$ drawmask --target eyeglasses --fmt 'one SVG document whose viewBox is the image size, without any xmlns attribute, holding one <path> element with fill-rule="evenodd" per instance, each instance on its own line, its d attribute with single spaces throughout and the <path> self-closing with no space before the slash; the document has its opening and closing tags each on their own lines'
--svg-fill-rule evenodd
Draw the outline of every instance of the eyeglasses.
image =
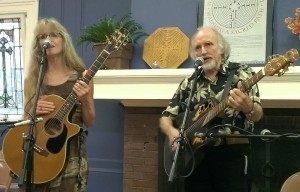
<svg viewBox="0 0 300 192">
<path fill-rule="evenodd" d="M 61 33 L 57 32 L 52 32 L 48 34 L 41 34 L 37 35 L 37 39 L 39 40 L 43 40 L 47 38 L 49 35 L 50 38 L 54 38 L 61 37 Z"/>
</svg>

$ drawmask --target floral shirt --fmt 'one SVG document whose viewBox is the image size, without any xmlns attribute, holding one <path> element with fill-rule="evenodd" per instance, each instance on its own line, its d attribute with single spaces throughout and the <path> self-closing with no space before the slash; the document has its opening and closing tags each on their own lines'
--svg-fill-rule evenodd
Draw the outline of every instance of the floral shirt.
<svg viewBox="0 0 300 192">
<path fill-rule="evenodd" d="M 216 79 L 212 81 L 208 78 L 202 73 L 198 74 L 197 80 L 190 104 L 190 111 L 196 110 L 206 104 L 209 98 L 213 98 L 218 102 L 220 102 L 229 95 L 224 96 L 223 98 L 223 94 L 226 83 L 229 76 L 231 67 L 229 67 L 229 62 L 227 61 L 221 65 Z M 187 103 L 188 99 L 190 93 L 193 80 L 193 73 L 191 75 L 185 78 L 180 84 L 169 104 L 162 114 L 165 116 L 169 117 L 173 120 L 175 120 L 178 114 L 184 113 L 184 108 Z M 223 117 L 215 117 L 208 123 L 208 127 L 212 127 L 216 125 L 221 125 L 230 124 L 243 129 L 248 129 L 251 127 L 252 123 L 248 121 L 243 112 L 237 111 L 229 107 L 226 107 L 222 116 Z M 247 65 L 243 64 L 236 64 L 237 68 L 235 71 L 230 89 L 236 87 L 238 81 L 243 81 L 249 79 L 254 73 L 253 69 Z M 260 103 L 258 87 L 256 84 L 252 88 L 247 91 L 248 94 L 254 103 L 255 102 Z"/>
</svg>

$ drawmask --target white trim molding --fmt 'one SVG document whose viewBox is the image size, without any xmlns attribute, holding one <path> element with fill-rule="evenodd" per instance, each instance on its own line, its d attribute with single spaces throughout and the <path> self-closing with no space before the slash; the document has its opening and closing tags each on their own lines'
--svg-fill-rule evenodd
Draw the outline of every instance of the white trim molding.
<svg viewBox="0 0 300 192">
<path fill-rule="evenodd" d="M 95 89 L 94 95 L 95 99 L 108 99 L 119 100 L 124 106 L 141 107 L 166 107 L 182 79 L 193 72 L 193 67 L 188 69 L 139 69 L 117 70 L 101 70 L 97 72 L 94 79 Z M 295 67 L 290 67 L 288 72 L 286 72 L 283 76 L 279 77 L 277 75 L 264 77 L 261 81 L 258 82 L 258 86 L 260 91 L 262 104 L 264 108 L 300 108 L 300 96 L 299 92 L 300 86 L 300 66 Z M 257 72 L 262 69 L 254 66 L 254 70 Z"/>
<path fill-rule="evenodd" d="M 22 26 L 21 31 L 21 35 L 23 54 L 24 64 L 25 62 L 24 69 L 25 73 L 26 71 L 26 64 L 28 63 L 31 50 L 31 44 L 33 40 L 33 30 L 37 22 L 38 18 L 38 9 L 39 1 L 37 0 L 0 0 L 0 18 L 3 17 L 8 17 L 8 16 L 12 17 L 16 16 L 21 18 L 21 24 Z"/>
</svg>

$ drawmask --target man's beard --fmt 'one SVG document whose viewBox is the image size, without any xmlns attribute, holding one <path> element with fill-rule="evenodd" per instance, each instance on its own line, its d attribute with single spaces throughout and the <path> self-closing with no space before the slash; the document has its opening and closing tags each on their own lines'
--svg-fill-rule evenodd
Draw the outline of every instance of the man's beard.
<svg viewBox="0 0 300 192">
<path fill-rule="evenodd" d="M 218 66 L 216 61 L 217 60 L 213 59 L 203 65 L 202 66 L 203 69 L 206 70 L 218 70 Z"/>
</svg>

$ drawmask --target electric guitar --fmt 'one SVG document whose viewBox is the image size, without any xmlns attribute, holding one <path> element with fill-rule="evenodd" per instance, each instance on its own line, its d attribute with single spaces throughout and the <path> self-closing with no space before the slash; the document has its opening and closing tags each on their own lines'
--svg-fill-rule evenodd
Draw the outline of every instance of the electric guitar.
<svg viewBox="0 0 300 192">
<path fill-rule="evenodd" d="M 38 184 L 39 183 L 44 183 L 52 180 L 61 172 L 64 166 L 67 155 L 67 147 L 69 139 L 79 133 L 80 127 L 76 124 L 70 123 L 68 120 L 69 113 L 78 101 L 78 96 L 72 91 L 66 100 L 56 95 L 48 95 L 45 100 L 53 102 L 56 107 L 54 112 L 48 115 L 42 116 L 43 118 L 42 122 L 37 122 L 34 131 L 35 143 L 34 143 L 32 183 Z M 26 139 L 29 128 L 27 125 L 22 125 L 9 130 L 6 135 L 3 142 L 3 152 L 4 158 L 12 172 L 19 177 L 20 172 L 22 169 L 26 146 Z M 116 30 L 107 41 L 107 45 L 84 75 L 82 79 L 87 84 L 90 82 L 96 73 L 104 64 L 106 60 L 112 52 L 118 50 L 120 46 L 125 44 L 125 41 L 128 37 L 128 31 L 122 28 L 123 29 Z"/>
<path fill-rule="evenodd" d="M 213 98 L 208 99 L 205 103 L 201 104 L 197 109 L 189 113 L 186 120 L 186 125 L 183 132 L 183 140 L 177 160 L 178 164 L 176 168 L 180 175 L 186 175 L 190 173 L 197 164 L 199 164 L 204 155 L 203 147 L 205 146 L 214 144 L 215 142 L 206 135 L 208 131 L 206 127 L 209 122 L 213 119 L 228 106 L 228 96 L 219 103 Z M 260 80 L 265 76 L 271 76 L 277 73 L 280 76 L 289 69 L 287 68 L 294 63 L 292 62 L 298 59 L 298 51 L 295 49 L 291 49 L 283 55 L 274 55 L 270 57 L 266 66 L 257 73 L 250 78 L 243 82 L 240 89 L 243 93 L 247 91 Z M 169 175 L 174 159 L 174 152 L 170 150 L 169 141 L 167 137 L 165 137 L 164 148 L 164 160 L 165 172 Z M 182 121 L 185 113 L 181 113 L 174 121 L 175 127 L 180 127 Z"/>
</svg>

